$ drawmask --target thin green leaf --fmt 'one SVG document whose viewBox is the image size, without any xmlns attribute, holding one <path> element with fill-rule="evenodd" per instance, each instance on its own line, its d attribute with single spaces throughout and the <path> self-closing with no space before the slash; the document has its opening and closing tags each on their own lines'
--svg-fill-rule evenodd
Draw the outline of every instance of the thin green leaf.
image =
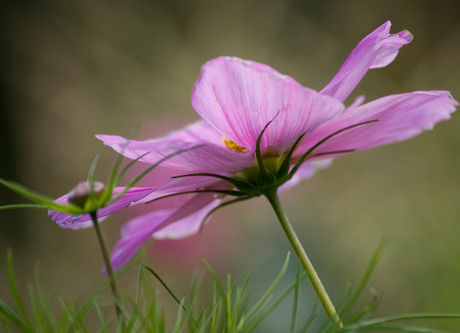
<svg viewBox="0 0 460 333">
<path fill-rule="evenodd" d="M 347 302 L 341 310 L 339 316 L 344 317 L 349 313 L 358 300 L 367 285 L 381 258 L 388 243 L 387 239 L 384 238 L 379 245 L 372 256 L 370 261 L 356 289 L 352 294 Z"/>
<path fill-rule="evenodd" d="M 13 262 L 12 253 L 11 249 L 8 249 L 7 254 L 7 272 L 10 290 L 14 301 L 17 308 L 21 316 L 23 321 L 29 330 L 31 329 L 31 322 L 28 316 L 17 288 L 16 281 L 14 274 Z"/>
<path fill-rule="evenodd" d="M 232 310 L 232 299 L 234 286 L 232 286 L 231 281 L 230 275 L 227 275 L 227 290 L 225 294 L 225 303 L 226 317 L 226 324 L 227 332 L 233 332 L 234 330 L 234 323 L 231 308 Z"/>
<path fill-rule="evenodd" d="M 41 332 L 46 332 L 47 330 L 45 324 L 43 320 L 43 317 L 41 313 L 41 308 L 37 303 L 35 293 L 31 285 L 28 285 L 28 289 L 30 302 L 31 307 L 34 314 L 35 320 L 35 326 L 39 326 L 38 327 Z"/>
<path fill-rule="evenodd" d="M 172 291 L 167 285 L 153 269 L 144 264 L 139 265 L 138 282 L 139 286 L 141 282 L 140 275 L 144 269 L 146 270 L 154 276 L 162 285 L 173 299 L 180 305 L 183 310 L 189 317 L 194 323 L 197 327 L 199 326 L 188 310 L 182 303 L 175 295 Z M 138 307 L 139 301 L 139 294 L 137 294 L 136 304 L 137 308 L 136 310 L 138 313 L 139 309 Z M 138 287 L 138 293 L 139 291 L 139 287 Z"/>
<path fill-rule="evenodd" d="M 27 204 L 14 204 L 10 205 L 0 206 L 0 210 L 19 209 L 29 208 L 40 209 L 44 209 L 48 210 L 49 208 L 43 205 Z"/>
<path fill-rule="evenodd" d="M 97 301 L 96 297 L 93 297 L 93 305 L 95 309 L 99 319 L 102 326 L 100 329 L 100 331 L 106 332 L 108 331 L 108 327 L 106 319 L 101 310 Z"/>
<path fill-rule="evenodd" d="M 0 314 L 10 321 L 12 322 L 24 332 L 32 332 L 32 331 L 16 313 L 4 303 L 0 300 Z"/>
<path fill-rule="evenodd" d="M 316 306 L 313 310 L 309 317 L 307 319 L 305 323 L 302 327 L 299 333 L 305 333 L 313 323 L 316 318 L 317 318 L 318 314 L 318 306 Z"/>
<path fill-rule="evenodd" d="M 265 303 L 268 298 L 273 292 L 273 291 L 279 283 L 286 273 L 289 262 L 290 256 L 290 252 L 288 252 L 288 253 L 285 260 L 281 270 L 275 279 L 262 297 L 255 305 L 247 315 L 248 319 L 249 318 Z"/>
<path fill-rule="evenodd" d="M 245 277 L 245 278 L 241 287 L 237 288 L 237 295 L 235 303 L 235 307 L 234 316 L 240 318 L 237 326 L 236 329 L 237 332 L 241 332 L 243 330 L 244 326 L 246 323 L 246 318 L 243 313 L 243 312 L 246 307 L 246 300 L 245 296 L 250 277 L 250 273 L 248 273 Z"/>
<path fill-rule="evenodd" d="M 381 324 L 383 325 L 379 325 L 368 327 L 364 327 L 365 329 L 370 330 L 384 330 L 385 332 L 390 331 L 396 331 L 414 333 L 449 333 L 449 332 L 442 330 L 433 329 L 429 328 L 414 326 L 390 324 Z"/>
<path fill-rule="evenodd" d="M 418 313 L 416 314 L 406 314 L 390 316 L 381 318 L 367 320 L 356 324 L 348 325 L 344 328 L 347 331 L 364 328 L 368 328 L 372 326 L 398 321 L 409 320 L 432 319 L 460 319 L 460 314 L 451 314 L 445 313 L 447 314 L 425 313 Z"/>
<path fill-rule="evenodd" d="M 209 332 L 217 332 L 218 328 L 218 324 L 220 321 L 221 314 L 221 310 L 222 308 L 220 306 L 222 298 L 217 299 L 217 295 L 218 289 L 220 294 L 222 294 L 220 290 L 221 288 L 221 283 L 219 279 L 217 277 L 217 281 L 213 274 L 214 272 L 208 263 L 204 260 L 204 263 L 207 267 L 213 277 L 213 303 L 212 301 L 213 306 L 209 316 L 206 322 L 210 321 L 209 330 Z"/>
<path fill-rule="evenodd" d="M 51 311 L 51 306 L 50 306 L 48 298 L 46 296 L 40 283 L 39 265 L 36 265 L 35 274 L 35 288 L 40 304 L 40 308 L 46 317 L 48 321 L 51 326 L 57 328 L 58 324 L 55 318 L 55 317 Z"/>
<path fill-rule="evenodd" d="M 258 314 L 254 316 L 254 317 L 246 326 L 245 332 L 250 332 L 256 328 L 262 320 L 276 308 L 289 294 L 295 287 L 296 282 L 293 282 L 274 300 L 269 304 L 263 306 L 260 310 Z M 306 273 L 303 273 L 300 279 L 301 281 L 307 277 Z"/>
<path fill-rule="evenodd" d="M 177 311 L 175 324 L 172 330 L 172 332 L 181 332 L 184 325 L 185 325 L 185 321 L 183 316 L 182 315 L 182 307 L 186 307 L 183 304 L 183 299 L 180 304 Z M 197 326 L 198 328 L 198 325 Z"/>
<path fill-rule="evenodd" d="M 374 312 L 376 308 L 377 308 L 381 301 L 381 298 L 380 298 L 375 294 L 369 302 L 356 314 L 352 317 L 347 320 L 348 323 L 354 323 L 356 322 L 365 316 Z"/>
<path fill-rule="evenodd" d="M 293 306 L 291 316 L 290 332 L 293 333 L 295 332 L 296 321 L 297 317 L 298 307 L 299 298 L 300 274 L 301 264 L 299 260 L 296 273 L 295 286 L 293 300 Z"/>
<path fill-rule="evenodd" d="M 43 205 L 52 210 L 58 211 L 63 213 L 75 215 L 83 213 L 82 209 L 74 205 L 68 204 L 70 205 L 65 205 L 57 203 L 52 199 L 32 191 L 21 185 L 17 183 L 5 180 L 0 178 L 0 184 L 1 184 L 10 189 L 18 194 L 35 202 Z"/>
<path fill-rule="evenodd" d="M 78 331 L 77 328 L 77 324 L 78 324 L 75 320 L 68 305 L 61 299 L 59 299 L 59 301 L 69 322 L 70 325 L 67 331 L 69 333 Z"/>
<path fill-rule="evenodd" d="M 217 287 L 220 294 L 222 298 L 225 296 L 225 290 L 221 281 L 217 274 L 210 265 L 205 259 L 202 259 L 203 262 L 206 267 L 210 273 L 213 278 L 214 282 Z"/>
<path fill-rule="evenodd" d="M 98 162 L 100 155 L 97 155 L 94 159 L 89 169 L 88 175 L 87 178 L 88 183 L 93 183 L 94 179 L 94 175 L 96 166 Z"/>
</svg>

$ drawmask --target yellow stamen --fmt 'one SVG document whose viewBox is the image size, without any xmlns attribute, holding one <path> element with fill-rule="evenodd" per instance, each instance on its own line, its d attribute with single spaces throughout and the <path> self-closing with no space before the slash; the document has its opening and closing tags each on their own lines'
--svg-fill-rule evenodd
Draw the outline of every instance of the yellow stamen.
<svg viewBox="0 0 460 333">
<path fill-rule="evenodd" d="M 227 147 L 234 151 L 241 153 L 245 153 L 249 151 L 245 148 L 228 139 L 224 137 L 222 139 L 223 144 Z"/>
</svg>

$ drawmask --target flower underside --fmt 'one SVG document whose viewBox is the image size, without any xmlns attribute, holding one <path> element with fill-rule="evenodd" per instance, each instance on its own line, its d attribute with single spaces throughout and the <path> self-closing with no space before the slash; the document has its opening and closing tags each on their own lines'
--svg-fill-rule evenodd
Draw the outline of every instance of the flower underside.
<svg viewBox="0 0 460 333">
<path fill-rule="evenodd" d="M 303 134 L 298 138 L 289 151 L 280 156 L 263 156 L 260 145 L 262 137 L 266 129 L 272 123 L 272 119 L 259 134 L 256 144 L 256 166 L 243 170 L 232 177 L 209 173 L 194 173 L 172 177 L 176 178 L 203 176 L 212 177 L 229 182 L 236 190 L 213 190 L 209 189 L 192 191 L 180 192 L 169 196 L 179 195 L 188 193 L 211 192 L 215 192 L 238 197 L 237 202 L 246 199 L 275 192 L 278 188 L 291 179 L 307 158 L 311 157 L 314 150 L 333 137 L 343 132 L 353 128 L 376 122 L 377 120 L 366 121 L 343 128 L 329 135 L 318 142 L 300 157 L 293 158 L 293 154 L 307 133 Z M 241 152 L 248 152 L 245 148 L 240 146 L 224 137 L 223 141 L 226 146 L 233 150 Z M 336 151 L 321 154 L 321 155 L 353 152 L 353 148 L 348 150 Z M 225 203 L 222 205 L 227 205 L 230 203 Z M 161 199 L 161 197 L 154 200 Z M 222 207 L 218 206 L 216 209 Z"/>
</svg>

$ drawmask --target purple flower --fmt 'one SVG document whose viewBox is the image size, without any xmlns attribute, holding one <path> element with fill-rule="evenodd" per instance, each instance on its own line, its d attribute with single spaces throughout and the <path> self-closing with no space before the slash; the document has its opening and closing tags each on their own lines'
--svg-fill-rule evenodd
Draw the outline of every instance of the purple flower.
<svg viewBox="0 0 460 333">
<path fill-rule="evenodd" d="M 330 83 L 320 93 L 302 86 L 292 78 L 279 73 L 267 65 L 231 57 L 219 57 L 204 64 L 192 94 L 192 106 L 202 119 L 164 137 L 143 141 L 128 140 L 119 136 L 96 135 L 103 143 L 129 158 L 152 164 L 172 153 L 188 147 L 199 146 L 168 159 L 162 165 L 176 170 L 187 177 L 174 178 L 153 190 L 137 202 L 144 202 L 183 192 L 197 192 L 187 194 L 187 199 L 175 209 L 154 212 L 131 220 L 122 228 L 122 237 L 111 254 L 115 270 L 125 264 L 150 236 L 157 238 L 178 238 L 187 236 L 200 230 L 202 221 L 214 210 L 227 204 L 263 194 L 268 189 L 286 188 L 313 175 L 316 169 L 329 165 L 333 156 L 341 155 L 411 138 L 426 129 L 430 129 L 439 121 L 448 119 L 458 104 L 447 91 L 421 91 L 387 96 L 362 105 L 363 98 L 359 98 L 349 107 L 344 107 L 344 101 L 369 69 L 384 67 L 394 60 L 400 48 L 413 39 L 408 31 L 390 35 L 390 22 L 386 22 L 361 41 L 351 53 Z M 222 201 L 225 194 L 235 195 L 235 199 L 226 202 Z"/>
</svg>

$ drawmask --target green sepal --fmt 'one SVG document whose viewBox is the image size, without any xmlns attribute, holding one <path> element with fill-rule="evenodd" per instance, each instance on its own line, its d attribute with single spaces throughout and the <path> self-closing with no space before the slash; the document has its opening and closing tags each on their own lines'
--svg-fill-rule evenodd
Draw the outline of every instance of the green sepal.
<svg viewBox="0 0 460 333">
<path fill-rule="evenodd" d="M 264 166 L 260 147 L 261 141 L 262 138 L 265 131 L 272 122 L 274 120 L 271 120 L 271 121 L 267 123 L 259 135 L 256 142 L 256 157 L 258 164 L 259 171 L 258 176 L 258 183 L 265 182 L 267 177 L 266 170 Z"/>
<path fill-rule="evenodd" d="M 285 177 L 288 175 L 291 163 L 292 156 L 295 150 L 307 133 L 308 132 L 304 132 L 295 142 L 294 144 L 288 153 L 285 157 L 278 171 L 277 175 L 277 179 L 282 183 L 284 183 Z"/>
<path fill-rule="evenodd" d="M 261 172 L 259 172 L 258 187 L 264 189 L 262 188 L 273 187 L 276 183 L 277 179 L 275 175 L 270 169 L 266 168 L 264 168 L 263 176 L 261 178 Z"/>
</svg>

